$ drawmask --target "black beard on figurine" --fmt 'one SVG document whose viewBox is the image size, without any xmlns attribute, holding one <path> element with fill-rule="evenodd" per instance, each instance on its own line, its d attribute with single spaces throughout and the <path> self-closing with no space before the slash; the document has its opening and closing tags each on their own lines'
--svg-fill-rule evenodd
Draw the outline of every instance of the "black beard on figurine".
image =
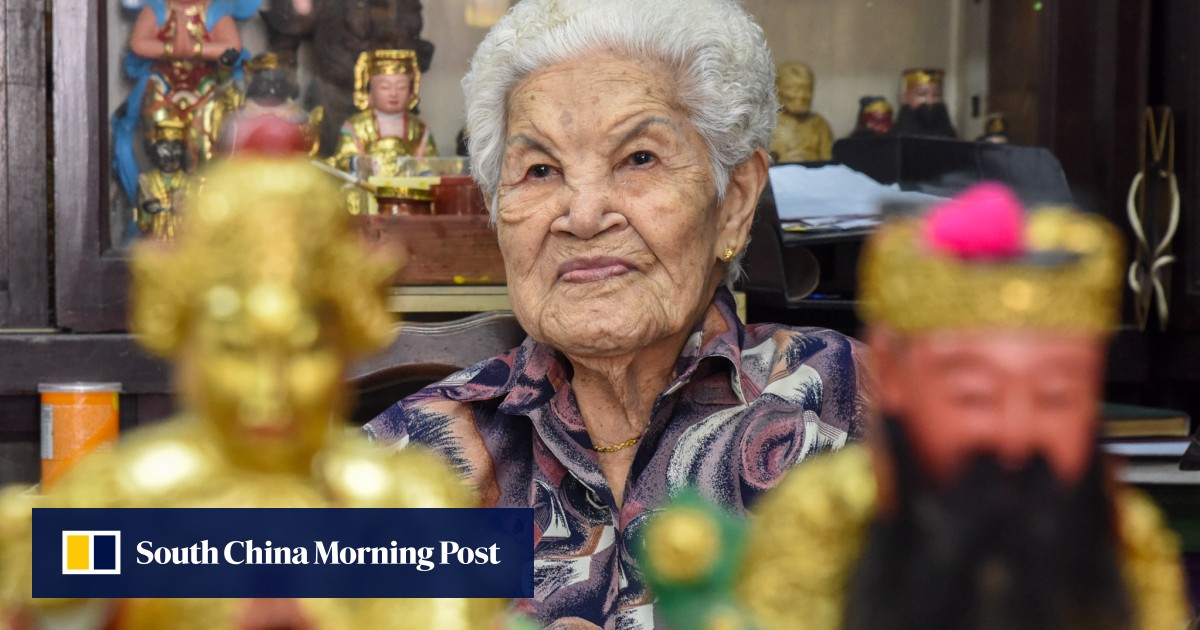
<svg viewBox="0 0 1200 630">
<path fill-rule="evenodd" d="M 898 511 L 893 518 L 877 517 L 870 527 L 866 544 L 851 581 L 845 619 L 847 630 L 1053 630 L 1065 629 L 1110 630 L 1132 628 L 1132 612 L 1118 562 L 1111 504 L 1104 491 L 1101 459 L 1097 451 L 1080 483 L 1071 488 L 1059 481 L 1043 456 L 1037 456 L 1022 471 L 1005 470 L 990 453 L 974 456 L 954 485 L 940 490 L 920 471 L 902 426 L 890 417 L 884 422 L 894 461 Z"/>
<path fill-rule="evenodd" d="M 950 119 L 947 107 L 944 103 L 925 104 L 915 108 L 903 104 L 895 121 L 894 131 L 897 136 L 912 136 L 958 138 Z"/>
</svg>

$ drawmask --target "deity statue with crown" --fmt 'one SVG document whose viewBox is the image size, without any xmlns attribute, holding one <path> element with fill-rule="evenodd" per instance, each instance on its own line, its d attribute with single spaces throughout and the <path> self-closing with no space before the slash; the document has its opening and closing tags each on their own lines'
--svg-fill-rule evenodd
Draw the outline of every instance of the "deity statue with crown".
<svg viewBox="0 0 1200 630">
<path fill-rule="evenodd" d="M 39 507 L 287 507 L 292 508 L 475 507 L 475 498 L 450 467 L 428 451 L 389 452 L 347 433 L 344 425 L 350 397 L 345 380 L 350 359 L 388 345 L 395 329 L 384 298 L 394 263 L 362 247 L 341 206 L 337 185 L 304 157 L 254 157 L 245 146 L 241 155 L 207 167 L 204 185 L 189 193 L 187 225 L 170 249 L 138 242 L 131 258 L 133 287 L 132 328 L 148 351 L 177 363 L 181 400 L 179 417 L 125 435 L 116 449 L 90 455 L 35 504 Z M 12 491 L 0 494 L 0 626 L 20 620 L 54 620 L 61 627 L 170 629 L 175 628 L 500 628 L 507 603 L 501 600 L 426 599 L 352 600 L 137 599 L 81 602 L 31 598 L 31 508 L 36 500 Z"/>
<path fill-rule="evenodd" d="M 856 126 L 850 137 L 875 137 L 891 135 L 893 128 L 893 111 L 889 102 L 883 96 L 867 95 L 859 99 L 860 104 Z"/>
<path fill-rule="evenodd" d="M 315 157 L 320 147 L 320 129 L 325 111 L 319 106 L 310 111 L 304 110 L 297 102 L 299 91 L 295 68 L 276 53 L 268 52 L 256 56 L 245 64 L 245 90 L 237 93 L 236 101 L 231 108 L 233 113 L 224 120 L 218 140 L 219 153 L 229 155 L 262 127 L 267 117 L 277 118 L 297 126 L 303 133 L 302 150 Z"/>
<path fill-rule="evenodd" d="M 147 141 L 152 141 L 156 122 L 162 120 L 180 120 L 185 124 L 188 161 L 194 169 L 211 158 L 225 105 L 222 95 L 230 89 L 232 81 L 240 78 L 240 66 L 246 58 L 236 20 L 244 20 L 257 13 L 261 0 L 141 0 L 139 12 L 132 29 L 123 68 L 135 83 L 124 103 L 113 116 L 114 170 L 129 200 L 136 202 L 139 171 L 134 139 L 140 126 Z"/>
<path fill-rule="evenodd" d="M 687 496 L 646 526 L 643 566 L 670 628 L 727 628 L 843 630 L 1058 630 L 1165 630 L 1184 627 L 1189 616 L 1178 540 L 1148 496 L 1115 480 L 1114 465 L 1100 451 L 1098 418 L 1107 342 L 1119 322 L 1123 268 L 1119 233 L 1099 217 L 1057 206 L 1025 212 L 1009 190 L 987 183 L 927 212 L 906 212 L 886 219 L 866 244 L 860 270 L 860 304 L 878 380 L 876 412 L 867 443 L 803 462 L 754 507 L 748 524 Z"/>
<path fill-rule="evenodd" d="M 924 69 L 907 69 L 902 72 L 901 106 L 894 125 L 895 133 L 899 136 L 907 136 L 957 138 L 957 134 L 950 117 L 948 109 L 943 99 L 944 70 L 925 67 Z"/>
<path fill-rule="evenodd" d="M 436 157 L 437 150 L 430 128 L 411 111 L 418 105 L 420 74 L 416 53 L 411 50 L 377 50 L 362 52 L 355 66 L 355 82 L 354 103 L 361 111 L 347 119 L 341 129 L 338 144 L 329 162 L 339 169 L 365 176 L 373 175 L 378 168 L 387 169 L 387 165 L 374 165 L 397 156 Z"/>
<path fill-rule="evenodd" d="M 185 122 L 176 119 L 156 121 L 151 137 L 151 158 L 154 168 L 139 175 L 137 203 L 134 209 L 134 223 L 137 231 L 142 237 L 160 240 L 174 240 L 183 198 L 189 181 L 187 171 L 187 148 Z"/>
</svg>

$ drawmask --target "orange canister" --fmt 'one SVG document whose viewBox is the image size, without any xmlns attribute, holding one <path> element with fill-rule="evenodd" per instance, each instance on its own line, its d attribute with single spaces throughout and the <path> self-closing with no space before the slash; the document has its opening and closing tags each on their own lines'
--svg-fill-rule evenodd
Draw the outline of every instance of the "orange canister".
<svg viewBox="0 0 1200 630">
<path fill-rule="evenodd" d="M 118 383 L 95 383 L 77 382 L 39 384 L 38 389 L 41 396 L 41 433 L 40 437 L 42 470 L 41 481 L 43 488 L 50 487 L 85 456 L 99 448 L 114 446 L 118 436 L 119 418 L 119 394 L 122 386 Z"/>
</svg>

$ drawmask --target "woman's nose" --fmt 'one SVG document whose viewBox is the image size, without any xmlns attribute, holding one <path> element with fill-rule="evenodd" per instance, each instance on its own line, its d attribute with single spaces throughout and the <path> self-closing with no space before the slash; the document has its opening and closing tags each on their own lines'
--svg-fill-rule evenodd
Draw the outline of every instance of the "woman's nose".
<svg viewBox="0 0 1200 630">
<path fill-rule="evenodd" d="M 572 235 L 581 239 L 591 239 L 610 230 L 617 229 L 627 224 L 625 216 L 615 208 L 612 202 L 611 188 L 608 182 L 598 182 L 577 186 L 572 188 L 565 213 L 557 218 L 551 226 L 551 230 Z"/>
</svg>

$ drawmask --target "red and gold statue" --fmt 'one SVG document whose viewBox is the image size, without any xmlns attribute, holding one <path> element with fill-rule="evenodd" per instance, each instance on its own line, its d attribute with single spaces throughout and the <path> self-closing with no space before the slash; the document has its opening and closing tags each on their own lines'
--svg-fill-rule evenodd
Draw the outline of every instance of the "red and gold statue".
<svg viewBox="0 0 1200 630">
<path fill-rule="evenodd" d="M 276 53 L 264 53 L 255 57 L 245 64 L 246 86 L 244 93 L 238 92 L 233 114 L 227 117 L 222 126 L 218 144 L 219 152 L 224 155 L 235 153 L 235 148 L 246 144 L 249 137 L 261 131 L 267 117 L 273 117 L 296 126 L 303 132 L 303 144 L 297 150 L 315 156 L 319 150 L 320 128 L 323 118 L 323 110 L 320 106 L 310 112 L 303 109 L 296 101 L 300 91 L 295 76 L 295 68 L 287 64 Z"/>
<path fill-rule="evenodd" d="M 230 80 L 238 77 L 244 56 L 241 38 L 235 20 L 245 20 L 257 11 L 261 0 L 144 0 L 132 30 L 123 69 L 135 82 L 126 102 L 113 117 L 114 162 L 118 177 L 131 201 L 135 200 L 139 168 L 134 149 L 136 130 L 140 124 L 147 141 L 151 140 L 157 120 L 174 119 L 182 121 L 186 127 L 187 154 L 192 168 L 199 167 L 211 157 L 225 104 L 221 94 L 232 90 Z"/>
<path fill-rule="evenodd" d="M 648 525 L 645 568 L 667 610 L 675 611 L 674 628 L 713 627 L 776 629 L 864 630 L 1065 628 L 1160 630 L 1184 627 L 1188 614 L 1178 540 L 1148 497 L 1117 482 L 1098 445 L 1098 417 L 1107 342 L 1119 321 L 1123 267 L 1119 234 L 1100 218 L 1065 208 L 1043 208 L 1026 214 L 1009 190 L 989 183 L 931 210 L 888 219 L 868 240 L 861 265 L 860 301 L 879 381 L 877 413 L 867 447 L 855 446 L 803 463 L 755 506 L 745 539 L 723 516 L 689 504 Z"/>
<path fill-rule="evenodd" d="M 365 176 L 373 174 L 376 169 L 372 163 L 375 159 L 388 157 L 397 153 L 402 156 L 421 157 L 436 157 L 437 151 L 430 129 L 412 111 L 418 103 L 420 76 L 416 53 L 410 50 L 378 50 L 361 53 L 355 66 L 355 83 L 354 102 L 361 112 L 348 118 L 342 126 L 336 150 L 330 160 L 333 165 L 342 170 Z M 388 144 L 385 156 L 380 141 L 386 139 L 396 139 Z"/>
<path fill-rule="evenodd" d="M 860 98 L 860 106 L 855 129 L 851 137 L 868 137 L 888 135 L 892 133 L 893 127 L 893 110 L 886 98 L 879 96 L 864 96 Z"/>
</svg>

